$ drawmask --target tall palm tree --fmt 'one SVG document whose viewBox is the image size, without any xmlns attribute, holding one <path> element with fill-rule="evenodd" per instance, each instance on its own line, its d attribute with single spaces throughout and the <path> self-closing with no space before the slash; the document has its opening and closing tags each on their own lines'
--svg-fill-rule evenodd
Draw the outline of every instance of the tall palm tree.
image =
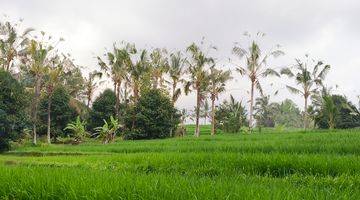
<svg viewBox="0 0 360 200">
<path fill-rule="evenodd" d="M 196 121 L 195 136 L 198 137 L 200 136 L 200 128 L 199 123 L 200 113 L 200 109 L 201 103 L 205 97 L 206 90 L 209 79 L 208 74 L 205 68 L 209 65 L 215 64 L 213 58 L 209 57 L 194 43 L 187 48 L 187 52 L 189 52 L 191 56 L 191 60 L 187 63 L 189 63 L 188 73 L 190 74 L 190 81 L 187 81 L 185 88 L 185 92 L 187 95 L 190 91 L 190 87 L 196 91 L 196 108 L 195 106 Z"/>
<path fill-rule="evenodd" d="M 35 29 L 31 28 L 27 28 L 23 33 L 19 35 L 15 27 L 19 25 L 19 23 L 14 24 L 14 25 L 9 22 L 1 23 L 0 21 L 0 35 L 4 36 L 5 37 L 0 37 L 0 64 L 4 70 L 9 71 L 10 71 L 13 66 L 14 68 L 14 61 L 16 57 L 26 52 L 26 49 L 29 42 L 28 35 Z"/>
<path fill-rule="evenodd" d="M 133 91 L 133 102 L 136 103 L 138 102 L 139 97 L 140 89 L 143 79 L 144 75 L 149 71 L 148 64 L 148 57 L 147 52 L 146 50 L 142 50 L 138 59 L 135 63 L 131 63 L 129 66 L 128 70 L 129 70 L 131 86 Z"/>
<path fill-rule="evenodd" d="M 221 93 L 225 92 L 225 88 L 226 82 L 232 79 L 230 70 L 227 71 L 219 70 L 214 67 L 211 67 L 209 77 L 209 90 L 211 102 L 211 135 L 215 135 L 216 130 L 215 129 L 216 122 L 215 119 L 215 102 L 218 98 Z"/>
<path fill-rule="evenodd" d="M 47 111 L 47 141 L 50 145 L 51 141 L 51 113 L 52 97 L 56 86 L 60 84 L 62 74 L 64 73 L 62 63 L 56 58 L 51 61 L 51 63 L 48 67 L 46 74 L 45 73 L 46 78 L 45 87 L 48 98 Z"/>
<path fill-rule="evenodd" d="M 34 41 L 36 40 L 31 40 L 28 49 L 30 69 L 29 70 L 32 75 L 34 78 L 34 97 L 32 103 L 32 112 L 33 134 L 33 144 L 37 144 L 37 129 L 36 125 L 37 123 L 38 107 L 40 94 L 43 84 L 43 79 L 48 69 L 49 64 L 48 61 L 48 56 L 49 52 L 53 50 L 53 46 L 43 47 L 45 46 L 41 43 Z"/>
<path fill-rule="evenodd" d="M 96 80 L 96 78 L 100 78 L 102 77 L 102 73 L 96 70 L 95 70 L 90 73 L 89 72 L 88 78 L 85 78 L 85 94 L 87 102 L 87 106 L 89 109 L 93 94 L 96 88 L 98 83 L 94 80 Z"/>
<path fill-rule="evenodd" d="M 180 96 L 181 94 L 181 88 L 178 88 L 177 85 L 184 82 L 184 80 L 182 77 L 184 73 L 186 59 L 184 58 L 182 58 L 181 52 L 177 52 L 170 55 L 170 57 L 169 74 L 171 81 L 170 80 L 171 88 L 172 101 L 173 105 L 174 105 Z"/>
<path fill-rule="evenodd" d="M 260 78 L 269 76 L 270 75 L 280 76 L 278 72 L 277 72 L 272 68 L 267 66 L 267 60 L 270 56 L 275 58 L 279 56 L 285 54 L 279 49 L 280 47 L 278 44 L 275 48 L 271 49 L 269 53 L 263 53 L 260 48 L 258 44 L 255 40 L 252 40 L 249 48 L 245 49 L 239 46 L 235 46 L 233 49 L 233 53 L 241 58 L 245 58 L 246 68 L 239 66 L 238 65 L 237 70 L 242 76 L 245 75 L 249 78 L 251 83 L 250 96 L 249 120 L 249 129 L 251 132 L 253 125 L 254 93 L 256 88 L 262 95 L 263 93 L 262 87 L 260 82 Z M 257 36 L 262 37 L 266 34 L 260 33 L 259 32 Z"/>
<path fill-rule="evenodd" d="M 151 63 L 149 66 L 151 70 L 151 75 L 153 88 L 156 89 L 160 86 L 161 89 L 164 85 L 163 86 L 164 80 L 163 76 L 169 69 L 169 64 L 166 56 L 167 52 L 166 49 L 161 49 L 157 48 L 153 50 L 150 55 Z"/>
<path fill-rule="evenodd" d="M 126 49 L 129 45 L 125 45 L 124 49 L 120 49 L 116 47 L 116 43 L 113 46 L 113 51 L 111 52 L 107 52 L 106 54 L 108 62 L 108 64 L 107 64 L 99 57 L 97 57 L 98 61 L 99 64 L 101 68 L 112 80 L 114 84 L 114 92 L 116 96 L 116 101 L 115 108 L 116 116 L 119 117 L 120 97 L 121 85 L 126 75 L 126 62 L 127 56 Z"/>
<path fill-rule="evenodd" d="M 170 63 L 168 72 L 169 72 L 171 88 L 171 98 L 173 106 L 174 106 L 181 94 L 181 88 L 178 88 L 177 85 L 184 82 L 184 80 L 182 77 L 184 73 L 185 63 L 186 59 L 184 57 L 183 59 L 180 51 L 179 52 L 173 53 L 170 56 Z M 173 130 L 171 128 L 170 136 L 172 136 L 172 132 Z"/>
<path fill-rule="evenodd" d="M 308 124 L 308 98 L 312 95 L 317 93 L 319 86 L 321 86 L 325 77 L 327 73 L 330 69 L 330 65 L 326 65 L 321 61 L 315 62 L 313 59 L 311 62 L 308 60 L 309 56 L 305 55 L 307 61 L 301 61 L 300 59 L 296 59 L 296 64 L 292 67 L 283 68 L 280 73 L 286 75 L 291 78 L 294 77 L 297 85 L 301 86 L 298 88 L 292 87 L 294 86 L 286 85 L 286 86 L 290 92 L 296 94 L 300 94 L 304 99 L 304 105 L 303 126 L 306 131 Z"/>
</svg>

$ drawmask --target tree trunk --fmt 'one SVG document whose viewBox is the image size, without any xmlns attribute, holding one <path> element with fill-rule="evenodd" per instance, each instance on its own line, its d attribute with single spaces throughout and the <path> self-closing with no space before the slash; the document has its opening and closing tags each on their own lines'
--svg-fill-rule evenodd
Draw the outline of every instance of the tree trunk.
<svg viewBox="0 0 360 200">
<path fill-rule="evenodd" d="M 200 94 L 200 90 L 198 86 L 197 93 L 197 98 L 196 113 L 196 123 L 195 134 L 193 134 L 197 137 L 201 136 L 200 135 L 200 128 L 199 124 L 200 112 L 200 100 L 201 102 Z"/>
<path fill-rule="evenodd" d="M 176 87 L 175 81 L 172 86 L 172 105 L 175 106 L 175 95 L 174 97 L 175 93 Z M 174 136 L 173 135 L 173 129 L 170 129 L 170 137 Z M 174 118 L 174 117 L 172 114 L 171 119 L 172 122 Z"/>
<path fill-rule="evenodd" d="M 35 84 L 34 98 L 33 105 L 33 114 L 32 118 L 33 128 L 33 144 L 36 145 L 37 143 L 37 129 L 36 125 L 37 121 L 38 105 L 39 98 L 40 94 L 41 84 L 41 77 L 37 76 Z"/>
<path fill-rule="evenodd" d="M 48 103 L 47 112 L 47 141 L 49 145 L 51 142 L 51 109 L 52 99 L 52 95 L 49 95 Z"/>
<path fill-rule="evenodd" d="M 305 96 L 304 99 L 305 100 L 304 107 L 304 129 L 306 132 L 307 128 L 307 114 L 308 100 L 308 96 Z"/>
<path fill-rule="evenodd" d="M 117 83 L 116 92 L 116 101 L 115 110 L 116 118 L 120 119 L 118 118 L 120 117 L 119 115 L 120 99 L 120 92 L 121 82 L 119 82 Z"/>
<path fill-rule="evenodd" d="M 212 110 L 211 119 L 212 117 L 211 122 L 211 135 L 215 135 L 215 127 L 216 123 L 215 118 L 215 98 L 210 99 L 212 100 L 212 103 L 211 108 Z"/>
<path fill-rule="evenodd" d="M 249 120 L 249 130 L 251 133 L 253 126 L 253 109 L 254 93 L 254 87 L 255 83 L 253 80 L 251 84 L 250 102 L 249 115 L 250 113 Z"/>
</svg>

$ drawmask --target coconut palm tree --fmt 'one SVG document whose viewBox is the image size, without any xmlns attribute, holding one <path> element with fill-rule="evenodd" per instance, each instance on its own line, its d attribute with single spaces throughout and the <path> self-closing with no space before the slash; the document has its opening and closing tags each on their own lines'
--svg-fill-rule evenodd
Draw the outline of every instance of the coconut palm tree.
<svg viewBox="0 0 360 200">
<path fill-rule="evenodd" d="M 171 81 L 170 80 L 171 88 L 171 92 L 172 100 L 173 106 L 181 95 L 181 88 L 176 87 L 179 83 L 183 83 L 185 81 L 182 77 L 184 73 L 186 59 L 184 58 L 182 58 L 181 52 L 177 52 L 170 55 L 170 57 L 169 74 Z"/>
<path fill-rule="evenodd" d="M 170 56 L 170 63 L 168 72 L 169 72 L 171 88 L 171 96 L 172 104 L 175 105 L 176 101 L 177 101 L 181 94 L 181 88 L 178 88 L 177 85 L 184 82 L 184 78 L 183 80 L 182 77 L 184 73 L 185 63 L 186 59 L 182 58 L 181 52 L 179 51 L 180 52 L 172 53 Z M 170 136 L 172 136 L 172 132 L 173 130 L 171 128 Z"/>
<path fill-rule="evenodd" d="M 246 68 L 239 65 L 236 70 L 242 75 L 246 75 L 250 79 L 251 85 L 250 93 L 249 124 L 249 129 L 251 132 L 253 125 L 254 96 L 255 88 L 263 95 L 262 85 L 261 87 L 260 79 L 267 76 L 271 75 L 280 76 L 278 72 L 277 72 L 272 68 L 267 66 L 267 61 L 270 56 L 275 58 L 279 56 L 284 54 L 280 49 L 279 45 L 276 46 L 267 53 L 263 53 L 260 48 L 258 43 L 253 39 L 248 49 L 245 49 L 239 46 L 235 46 L 233 49 L 233 53 L 241 58 L 239 59 L 245 58 Z M 258 33 L 257 36 L 262 37 L 266 35 L 262 33 Z M 252 37 L 248 34 L 244 34 L 250 37 Z"/>
<path fill-rule="evenodd" d="M 85 94 L 87 102 L 87 106 L 89 109 L 93 94 L 95 90 L 96 89 L 98 84 L 95 80 L 98 78 L 100 79 L 102 77 L 102 73 L 96 70 L 95 70 L 90 73 L 89 72 L 88 78 L 85 78 Z"/>
<path fill-rule="evenodd" d="M 305 54 L 306 61 L 301 61 L 300 59 L 296 59 L 296 65 L 292 67 L 283 68 L 280 73 L 286 75 L 291 78 L 294 77 L 296 84 L 300 86 L 299 89 L 289 85 L 286 86 L 290 92 L 296 94 L 300 94 L 304 99 L 304 108 L 303 121 L 305 131 L 308 125 L 308 100 L 310 96 L 318 92 L 318 88 L 322 85 L 327 73 L 330 69 L 330 65 L 326 65 L 321 61 L 315 62 L 312 58 L 309 62 L 309 56 Z"/>
<path fill-rule="evenodd" d="M 15 60 L 17 56 L 23 56 L 22 54 L 26 53 L 26 49 L 29 42 L 28 35 L 35 29 L 31 28 L 27 28 L 23 33 L 19 35 L 16 29 L 17 26 L 19 26 L 19 23 L 12 24 L 9 22 L 1 23 L 0 21 L 0 36 L 4 36 L 5 37 L 0 37 L 0 64 L 4 70 L 9 71 L 14 67 L 14 60 Z"/>
<path fill-rule="evenodd" d="M 130 79 L 131 85 L 133 92 L 133 102 L 136 103 L 138 102 L 139 97 L 140 89 L 143 79 L 145 75 L 149 70 L 149 64 L 147 52 L 146 50 L 142 50 L 138 59 L 135 63 L 130 63 L 128 68 Z"/>
<path fill-rule="evenodd" d="M 112 80 L 114 84 L 114 92 L 116 96 L 116 102 L 115 106 L 116 116 L 119 117 L 120 97 L 121 85 L 125 78 L 127 71 L 126 60 L 128 55 L 127 53 L 127 49 L 129 46 L 129 44 L 126 44 L 123 49 L 119 49 L 114 43 L 113 47 L 113 51 L 111 52 L 107 52 L 106 54 L 108 62 L 108 64 L 107 64 L 99 57 L 97 57 L 98 61 L 99 64 L 101 68 Z"/>
<path fill-rule="evenodd" d="M 50 145 L 51 141 L 51 112 L 52 98 L 55 87 L 61 83 L 61 78 L 63 74 L 64 73 L 63 68 L 61 61 L 59 61 L 57 57 L 53 59 L 52 59 L 51 63 L 46 71 L 45 78 L 46 76 L 45 87 L 48 98 L 47 111 L 47 141 Z"/>
<path fill-rule="evenodd" d="M 187 70 L 190 75 L 190 81 L 187 81 L 185 87 L 185 92 L 187 95 L 190 91 L 190 87 L 196 91 L 196 107 L 195 111 L 196 117 L 196 121 L 195 136 L 198 137 L 200 136 L 200 128 L 199 123 L 200 113 L 200 109 L 201 103 L 205 97 L 206 93 L 206 89 L 209 81 L 209 77 L 207 72 L 205 68 L 209 65 L 215 64 L 213 58 L 209 57 L 194 43 L 187 48 L 187 52 L 189 52 L 191 56 L 191 60 L 188 62 L 189 64 L 188 70 Z"/>
<path fill-rule="evenodd" d="M 216 69 L 213 65 L 210 70 L 209 79 L 209 87 L 208 89 L 210 94 L 211 104 L 211 135 L 215 135 L 216 130 L 215 129 L 216 122 L 215 119 L 215 102 L 218 98 L 221 93 L 225 92 L 225 88 L 226 82 L 232 79 L 230 70 L 226 71 Z"/>
<path fill-rule="evenodd" d="M 32 103 L 32 112 L 33 134 L 33 144 L 37 144 L 37 131 L 36 126 L 37 122 L 38 108 L 40 93 L 43 86 L 43 79 L 49 67 L 48 58 L 49 52 L 53 50 L 53 46 L 43 47 L 45 46 L 41 43 L 35 41 L 35 40 L 31 40 L 31 41 L 28 48 L 28 54 L 30 58 L 28 60 L 30 67 L 29 71 L 34 78 L 34 97 Z"/>
<path fill-rule="evenodd" d="M 160 89 L 164 87 L 164 80 L 163 75 L 168 72 L 169 68 L 169 64 L 166 56 L 167 52 L 166 49 L 162 49 L 156 48 L 151 52 L 150 57 L 151 61 L 150 59 L 151 64 L 149 65 L 151 72 L 151 77 L 152 81 L 153 89 L 157 89 L 160 85 Z"/>
</svg>

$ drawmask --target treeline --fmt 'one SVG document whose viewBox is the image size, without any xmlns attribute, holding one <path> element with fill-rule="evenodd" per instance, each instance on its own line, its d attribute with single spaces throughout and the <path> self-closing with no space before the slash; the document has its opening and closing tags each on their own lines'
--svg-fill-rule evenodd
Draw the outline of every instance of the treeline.
<svg viewBox="0 0 360 200">
<path fill-rule="evenodd" d="M 58 44 L 65 41 L 61 38 L 55 39 L 44 32 L 37 33 L 34 29 L 28 28 L 20 33 L 21 23 L 0 22 L 0 58 L 1 72 L 0 121 L 2 138 L 14 138 L 19 135 L 31 135 L 34 144 L 36 144 L 38 135 L 45 135 L 48 143 L 55 142 L 68 135 L 74 136 L 75 142 L 79 142 L 87 135 L 101 138 L 106 143 L 114 140 L 115 136 L 120 134 L 127 139 L 159 138 L 185 134 L 183 123 L 188 115 L 192 116 L 196 125 L 195 136 L 200 136 L 200 120 L 201 116 L 210 118 L 212 126 L 211 134 L 215 134 L 217 127 L 229 132 L 238 132 L 242 126 L 248 126 L 250 131 L 255 125 L 259 127 L 280 125 L 293 127 L 346 128 L 359 126 L 359 110 L 342 96 L 332 95 L 323 83 L 330 66 L 321 61 L 315 61 L 307 55 L 304 60 L 296 59 L 295 64 L 279 71 L 268 66 L 268 59 L 285 55 L 277 44 L 269 51 L 261 50 L 258 42 L 265 34 L 259 33 L 253 36 L 247 33 L 243 34 L 251 41 L 250 46 L 244 48 L 240 43 L 234 46 L 232 53 L 239 58 L 235 74 L 219 68 L 219 62 L 209 54 L 217 48 L 203 42 L 190 44 L 184 51 L 172 52 L 161 48 L 139 49 L 133 44 L 125 42 L 114 44 L 111 50 L 97 57 L 98 68 L 86 75 L 70 56 L 59 51 Z M 263 89 L 262 80 L 268 76 L 280 77 L 284 74 L 295 81 L 294 85 L 287 85 L 288 90 L 303 97 L 304 101 L 303 113 L 290 99 L 280 103 L 270 103 L 268 94 Z M 226 91 L 226 85 L 234 76 L 238 77 L 245 76 L 250 81 L 249 96 L 249 107 L 233 98 L 216 105 L 219 95 Z M 174 107 L 180 95 L 194 92 L 196 105 L 192 114 L 187 111 L 179 111 Z M 103 91 L 93 102 L 94 93 L 104 81 L 111 81 L 114 88 Z M 255 98 L 258 91 L 260 98 Z"/>
</svg>

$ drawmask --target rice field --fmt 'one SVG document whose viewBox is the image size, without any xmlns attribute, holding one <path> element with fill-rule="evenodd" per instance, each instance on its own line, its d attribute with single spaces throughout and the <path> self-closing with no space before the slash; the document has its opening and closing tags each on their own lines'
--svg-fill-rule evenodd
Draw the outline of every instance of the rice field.
<svg viewBox="0 0 360 200">
<path fill-rule="evenodd" d="M 91 141 L 78 145 L 40 145 L 35 147 L 30 145 L 18 147 L 7 153 L 0 156 L 0 199 L 360 199 L 360 130 L 316 131 L 307 132 L 266 130 L 262 133 L 246 134 L 229 134 L 221 133 L 215 136 L 208 135 L 210 128 L 206 126 L 201 128 L 204 134 L 199 139 L 192 136 L 159 140 L 135 141 L 119 141 L 105 146 L 97 141 Z"/>
</svg>

